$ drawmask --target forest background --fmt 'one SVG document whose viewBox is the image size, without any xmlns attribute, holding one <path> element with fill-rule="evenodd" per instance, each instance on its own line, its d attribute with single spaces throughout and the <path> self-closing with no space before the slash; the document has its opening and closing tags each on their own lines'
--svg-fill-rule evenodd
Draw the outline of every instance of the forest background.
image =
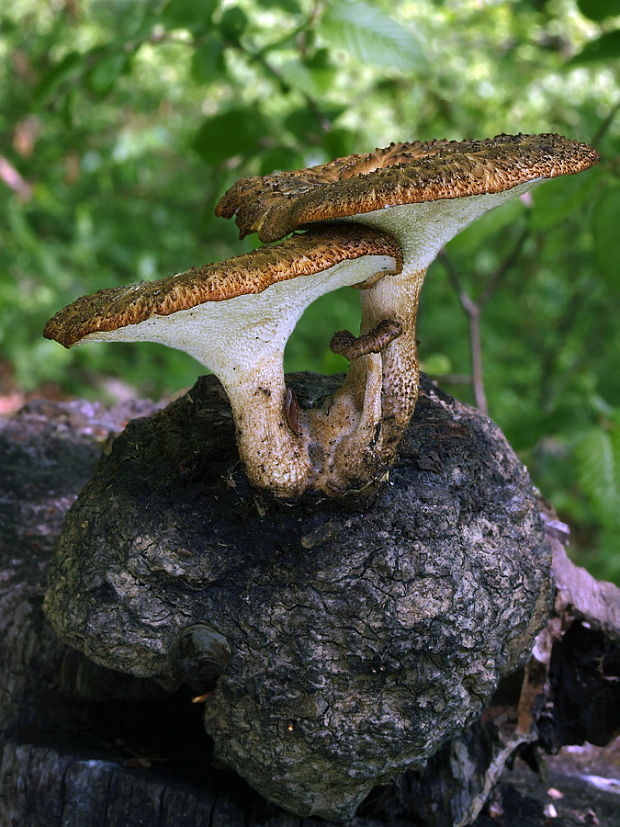
<svg viewBox="0 0 620 827">
<path fill-rule="evenodd" d="M 571 556 L 599 576 L 620 582 L 620 89 L 620 3 L 616 0 L 103 0 L 12 0 L 0 9 L 0 402 L 6 415 L 31 395 L 78 396 L 109 401 L 134 395 L 158 398 L 190 386 L 203 368 L 186 355 L 157 345 L 99 344 L 68 351 L 40 337 L 46 318 L 77 296 L 111 286 L 156 278 L 253 249 L 256 237 L 239 241 L 234 223 L 213 216 L 218 197 L 239 177 L 307 166 L 396 141 L 489 137 L 502 132 L 558 132 L 598 147 L 602 164 L 584 174 L 556 180 L 478 221 L 450 243 L 428 273 L 418 320 L 422 366 L 447 392 L 487 409 L 528 467 L 535 483 L 572 528 Z M 327 348 L 333 331 L 358 325 L 357 292 L 348 289 L 321 299 L 307 311 L 287 347 L 286 370 L 340 371 L 347 365 Z M 471 352 L 481 342 L 484 386 L 472 381 Z"/>
</svg>

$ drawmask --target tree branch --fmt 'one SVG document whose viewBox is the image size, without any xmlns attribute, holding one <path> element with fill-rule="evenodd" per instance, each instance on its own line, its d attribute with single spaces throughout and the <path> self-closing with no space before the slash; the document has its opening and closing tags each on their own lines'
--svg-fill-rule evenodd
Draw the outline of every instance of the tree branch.
<svg viewBox="0 0 620 827">
<path fill-rule="evenodd" d="M 470 356 L 472 375 L 472 382 L 476 407 L 484 414 L 488 414 L 488 406 L 484 389 L 481 340 L 480 333 L 480 321 L 481 307 L 473 301 L 462 285 L 459 275 L 446 252 L 442 250 L 439 255 L 448 275 L 450 281 L 468 318 L 470 343 Z"/>
<path fill-rule="evenodd" d="M 476 407 L 484 414 L 488 414 L 488 406 L 484 388 L 480 323 L 482 311 L 484 307 L 503 281 L 506 275 L 518 259 L 524 244 L 529 234 L 529 227 L 525 227 L 521 233 L 513 249 L 500 265 L 496 269 L 488 281 L 486 286 L 475 302 L 464 287 L 457 271 L 444 248 L 438 255 L 445 268 L 450 282 L 456 293 L 468 319 L 470 344 L 470 356 L 472 375 L 472 382 Z"/>
<path fill-rule="evenodd" d="M 478 300 L 477 304 L 480 309 L 486 304 L 501 284 L 505 276 L 517 261 L 527 238 L 530 233 L 529 226 L 524 228 L 517 241 L 513 249 L 507 257 L 497 268 L 490 278 L 486 286 Z"/>
</svg>

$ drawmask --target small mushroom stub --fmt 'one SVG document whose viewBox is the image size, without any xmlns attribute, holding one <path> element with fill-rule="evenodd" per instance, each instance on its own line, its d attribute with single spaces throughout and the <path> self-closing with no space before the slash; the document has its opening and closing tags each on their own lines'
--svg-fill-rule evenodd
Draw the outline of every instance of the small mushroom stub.
<svg viewBox="0 0 620 827">
<path fill-rule="evenodd" d="M 403 332 L 400 323 L 387 319 L 381 322 L 370 332 L 357 338 L 348 330 L 337 331 L 332 338 L 330 344 L 330 349 L 335 353 L 343 356 L 350 361 L 370 353 L 380 353 L 396 338 Z"/>
<path fill-rule="evenodd" d="M 328 454 L 318 467 L 310 458 L 308 444 L 331 442 L 336 447 L 345 435 L 355 436 L 364 417 L 364 398 L 346 386 L 332 406 L 335 416 L 305 415 L 285 383 L 282 359 L 286 343 L 304 309 L 319 296 L 344 286 L 356 285 L 397 272 L 401 266 L 400 248 L 390 235 L 371 229 L 343 225 L 333 228 L 322 228 L 226 261 L 199 267 L 161 280 L 105 290 L 80 298 L 55 315 L 47 324 L 43 334 L 67 347 L 91 341 L 153 341 L 188 352 L 217 375 L 228 394 L 235 422 L 239 451 L 251 483 L 283 497 L 297 496 L 310 487 L 330 489 L 338 466 Z"/>
</svg>

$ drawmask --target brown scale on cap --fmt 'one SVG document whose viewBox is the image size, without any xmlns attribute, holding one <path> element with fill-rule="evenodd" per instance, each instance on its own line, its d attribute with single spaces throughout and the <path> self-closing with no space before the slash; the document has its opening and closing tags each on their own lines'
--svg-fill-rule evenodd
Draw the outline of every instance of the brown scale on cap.
<svg viewBox="0 0 620 827">
<path fill-rule="evenodd" d="M 385 255 L 394 257 L 399 271 L 402 261 L 400 247 L 390 236 L 370 228 L 344 225 L 332 228 L 319 228 L 311 233 L 299 234 L 279 244 L 265 247 L 224 261 L 193 268 L 188 271 L 155 281 L 105 289 L 78 299 L 55 314 L 45 326 L 44 337 L 58 341 L 68 349 L 89 334 L 112 331 L 128 325 L 137 324 L 153 316 L 166 316 L 181 310 L 187 310 L 205 302 L 222 301 L 243 295 L 260 293 L 275 283 L 322 272 L 340 262 L 368 255 Z"/>
<path fill-rule="evenodd" d="M 370 153 L 349 156 L 307 169 L 244 179 L 238 182 L 225 193 L 216 209 L 216 214 L 228 218 L 235 216 L 242 238 L 255 230 L 262 241 L 271 241 L 281 238 L 306 223 L 329 220 L 375 211 L 384 207 L 501 192 L 531 180 L 581 172 L 599 161 L 598 153 L 590 147 L 555 134 L 527 135 L 500 135 L 484 140 L 451 141 L 443 140 L 394 144 Z"/>
</svg>

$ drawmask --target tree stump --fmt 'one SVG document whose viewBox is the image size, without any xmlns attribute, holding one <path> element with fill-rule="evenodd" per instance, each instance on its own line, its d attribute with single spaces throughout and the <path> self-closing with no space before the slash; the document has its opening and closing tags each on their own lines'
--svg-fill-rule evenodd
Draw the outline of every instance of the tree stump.
<svg viewBox="0 0 620 827">
<path fill-rule="evenodd" d="M 200 656 L 200 647 L 175 645 L 165 660 L 169 671 L 158 669 L 159 680 L 125 675 L 98 665 L 60 643 L 43 617 L 41 607 L 47 564 L 64 512 L 90 474 L 103 437 L 119 429 L 128 415 L 147 412 L 145 408 L 104 412 L 82 403 L 59 404 L 32 404 L 0 430 L 0 454 L 4 493 L 0 505 L 0 548 L 6 560 L 0 615 L 2 625 L 1 676 L 3 747 L 0 769 L 0 788 L 7 824 L 70 824 L 91 825 L 249 823 L 288 824 L 298 820 L 263 800 L 230 771 L 213 763 L 212 744 L 202 728 L 200 707 L 190 704 L 192 693 L 214 681 L 213 662 Z M 464 824 L 474 819 L 511 753 L 540 737 L 538 721 L 544 721 L 546 745 L 556 749 L 565 737 L 577 737 L 559 726 L 552 681 L 576 668 L 572 659 L 556 654 L 556 665 L 541 684 L 528 666 L 505 678 L 491 703 L 479 698 L 478 712 L 487 703 L 483 716 L 460 735 L 448 735 L 445 744 L 417 770 L 400 775 L 398 780 L 374 791 L 359 808 L 355 823 Z M 242 472 L 236 467 L 221 483 L 251 510 L 291 514 L 290 507 L 256 502 L 244 488 Z M 309 554 L 322 542 L 321 504 L 308 501 L 297 537 L 306 538 Z M 609 619 L 589 622 L 607 648 L 603 662 L 610 665 L 617 656 L 617 626 Z M 440 440 L 430 441 L 423 452 L 412 450 L 417 474 L 437 474 Z M 386 678 L 381 661 L 371 659 L 364 671 L 359 664 L 346 665 L 367 686 L 376 687 Z M 200 459 L 190 451 L 179 477 L 197 492 Z M 427 438 L 446 429 L 445 420 L 425 422 Z M 217 431 L 212 438 L 222 457 L 229 456 L 230 446 Z M 547 648 L 559 651 L 566 634 L 555 630 Z M 579 668 L 591 670 L 594 683 L 610 688 L 583 658 Z M 498 669 L 510 672 L 510 655 L 497 655 Z M 616 606 L 617 595 L 612 586 L 602 604 Z M 164 455 L 173 467 L 175 434 Z M 453 404 L 427 386 L 441 406 Z M 598 726 L 610 738 L 613 720 Z M 595 718 L 591 713 L 581 728 L 580 736 Z M 232 663 L 236 655 L 224 634 Z M 547 536 L 558 546 L 551 527 Z M 291 721 L 290 708 L 282 720 Z"/>
</svg>

